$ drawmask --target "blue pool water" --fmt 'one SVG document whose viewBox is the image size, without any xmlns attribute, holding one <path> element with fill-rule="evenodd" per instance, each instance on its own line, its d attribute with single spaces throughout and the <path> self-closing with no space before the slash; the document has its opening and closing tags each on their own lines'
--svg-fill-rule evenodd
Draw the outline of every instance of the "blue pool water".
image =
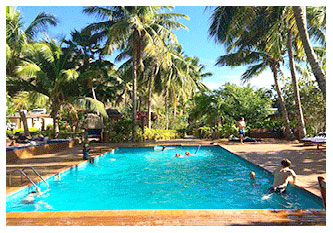
<svg viewBox="0 0 333 233">
<path fill-rule="evenodd" d="M 41 188 L 44 193 L 40 196 L 26 196 L 35 188 L 28 188 L 8 197 L 6 201 L 6 212 L 41 211 L 96 210 L 147 209 L 319 209 L 323 208 L 321 199 L 302 189 L 289 185 L 285 194 L 267 194 L 267 190 L 273 182 L 273 176 L 268 172 L 217 146 L 202 146 L 195 156 L 184 156 L 186 150 L 193 154 L 198 147 L 168 146 L 165 151 L 161 152 L 161 147 L 131 148 L 119 148 L 95 159 L 95 164 L 84 163 L 61 174 L 60 179 L 53 177 L 48 178 L 50 188 L 46 190 L 46 185 L 40 183 Z M 257 180 L 254 184 L 249 178 L 250 170 L 256 173 Z M 178 158 L 174 157 L 176 153 L 180 153 L 184 157 Z"/>
</svg>

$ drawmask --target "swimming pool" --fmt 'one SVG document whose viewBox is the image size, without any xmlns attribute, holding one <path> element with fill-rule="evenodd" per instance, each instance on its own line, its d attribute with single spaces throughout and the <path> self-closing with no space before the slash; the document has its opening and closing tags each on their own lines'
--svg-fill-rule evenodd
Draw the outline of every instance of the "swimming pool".
<svg viewBox="0 0 333 233">
<path fill-rule="evenodd" d="M 186 150 L 193 154 L 198 147 L 168 146 L 164 152 L 158 147 L 119 148 L 102 156 L 97 157 L 94 164 L 83 163 L 60 174 L 60 178 L 52 177 L 48 179 L 50 187 L 47 191 L 46 184 L 40 183 L 42 191 L 46 190 L 41 196 L 36 196 L 27 198 L 27 194 L 32 191 L 33 187 L 27 188 L 6 198 L 6 212 L 45 211 L 90 210 L 118 210 L 141 209 L 319 209 L 323 208 L 320 198 L 300 188 L 289 185 L 285 194 L 267 194 L 267 190 L 272 183 L 273 177 L 269 172 L 242 159 L 218 146 L 202 146 L 195 156 L 184 156 Z M 255 183 L 248 177 L 249 171 L 255 171 L 257 179 Z M 180 153 L 184 157 L 178 158 L 174 157 L 176 153 Z"/>
</svg>

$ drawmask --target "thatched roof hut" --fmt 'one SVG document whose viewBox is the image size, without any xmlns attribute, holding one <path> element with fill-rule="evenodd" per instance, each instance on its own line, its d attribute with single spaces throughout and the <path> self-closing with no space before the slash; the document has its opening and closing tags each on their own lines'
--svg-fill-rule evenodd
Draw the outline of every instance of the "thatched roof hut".
<svg viewBox="0 0 333 233">
<path fill-rule="evenodd" d="M 88 113 L 83 125 L 83 128 L 86 129 L 103 129 L 104 127 L 103 121 L 102 117 L 92 113 Z"/>
<path fill-rule="evenodd" d="M 107 108 L 109 109 L 106 109 L 107 114 L 109 118 L 114 119 L 121 119 L 123 117 L 121 112 L 119 110 L 115 109 Z"/>
</svg>

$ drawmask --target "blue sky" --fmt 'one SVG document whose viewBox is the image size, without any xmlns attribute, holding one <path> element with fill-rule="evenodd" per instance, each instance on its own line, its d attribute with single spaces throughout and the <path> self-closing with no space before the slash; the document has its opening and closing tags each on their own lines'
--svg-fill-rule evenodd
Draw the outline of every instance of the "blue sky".
<svg viewBox="0 0 333 233">
<path fill-rule="evenodd" d="M 226 82 L 236 83 L 236 84 L 240 85 L 240 76 L 246 69 L 246 67 L 236 67 L 232 68 L 228 67 L 219 67 L 215 66 L 216 59 L 220 56 L 226 54 L 223 46 L 215 43 L 213 38 L 209 38 L 208 34 L 209 22 L 212 7 L 205 10 L 205 6 L 176 6 L 173 11 L 174 12 L 181 13 L 189 16 L 189 20 L 180 20 L 189 30 L 188 31 L 184 30 L 175 31 L 179 42 L 182 46 L 185 54 L 189 56 L 198 56 L 200 63 L 206 66 L 204 71 L 213 73 L 213 76 L 204 79 L 204 83 L 210 88 L 214 89 L 220 87 Z M 59 22 L 56 27 L 50 27 L 47 34 L 52 38 L 60 39 L 65 36 L 68 40 L 70 37 L 70 32 L 75 29 L 79 30 L 91 23 L 96 21 L 96 17 L 83 14 L 82 11 L 83 7 L 79 6 L 21 6 L 17 8 L 21 13 L 23 20 L 26 24 L 23 26 L 27 26 L 35 17 L 40 11 L 44 11 L 53 14 L 58 18 Z M 251 86 L 270 88 L 273 83 L 272 73 L 268 69 L 259 77 L 255 78 L 250 82 Z"/>
</svg>

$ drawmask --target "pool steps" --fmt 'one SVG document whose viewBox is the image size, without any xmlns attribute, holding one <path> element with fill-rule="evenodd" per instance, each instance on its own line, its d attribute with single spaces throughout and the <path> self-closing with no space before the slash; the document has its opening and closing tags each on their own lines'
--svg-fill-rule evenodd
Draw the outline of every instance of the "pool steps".
<svg viewBox="0 0 333 233">
<path fill-rule="evenodd" d="M 27 178 L 28 181 L 35 187 L 37 192 L 39 192 L 40 189 L 31 179 L 24 171 L 25 169 L 29 168 L 46 184 L 47 188 L 49 188 L 49 184 L 48 183 L 34 168 L 30 166 L 31 167 L 25 167 L 21 169 L 16 169 L 9 174 L 9 186 L 11 186 L 12 180 L 12 174 L 16 172 L 16 171 L 20 172 L 21 176 L 21 183 L 23 183 L 23 177 Z"/>
</svg>

